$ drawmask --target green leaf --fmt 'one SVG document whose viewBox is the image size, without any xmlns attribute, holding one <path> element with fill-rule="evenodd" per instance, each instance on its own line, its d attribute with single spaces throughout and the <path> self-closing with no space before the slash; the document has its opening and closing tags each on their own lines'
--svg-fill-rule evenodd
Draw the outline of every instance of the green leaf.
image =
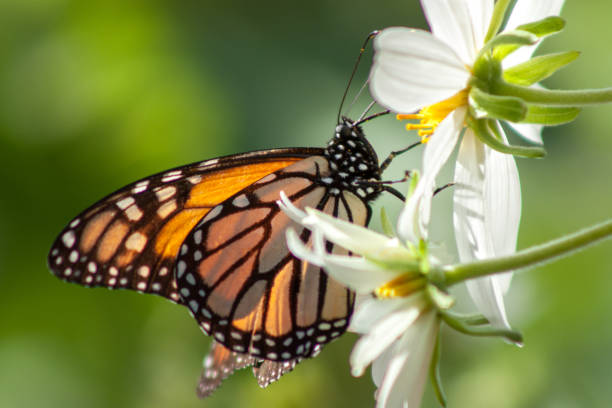
<svg viewBox="0 0 612 408">
<path fill-rule="evenodd" d="M 395 235 L 392 224 L 391 223 L 388 216 L 385 208 L 381 207 L 380 215 L 382 228 L 384 233 L 388 236 L 390 237 L 394 237 Z"/>
<path fill-rule="evenodd" d="M 559 125 L 573 121 L 581 111 L 581 108 L 571 107 L 560 107 L 541 105 L 528 105 L 528 110 L 526 115 L 522 122 L 526 123 L 539 124 L 549 126 Z"/>
<path fill-rule="evenodd" d="M 513 97 L 494 95 L 485 92 L 474 86 L 470 91 L 469 96 L 469 104 L 475 118 L 479 119 L 484 118 L 492 118 L 515 122 L 519 122 L 523 120 L 527 112 L 526 104 L 519 98 Z"/>
<path fill-rule="evenodd" d="M 517 27 L 515 31 L 522 31 L 530 33 L 539 38 L 554 34 L 563 30 L 565 26 L 565 20 L 557 16 L 551 16 L 540 20 Z M 500 61 L 504 59 L 508 55 L 518 49 L 521 45 L 507 44 L 509 45 L 503 45 L 495 48 L 494 53 L 494 58 Z"/>
<path fill-rule="evenodd" d="M 563 67 L 572 62 L 581 54 L 576 51 L 565 52 L 545 55 L 535 57 L 530 60 L 507 69 L 503 73 L 503 77 L 507 82 L 525 86 L 529 86 L 542 80 L 550 76 Z"/>
</svg>

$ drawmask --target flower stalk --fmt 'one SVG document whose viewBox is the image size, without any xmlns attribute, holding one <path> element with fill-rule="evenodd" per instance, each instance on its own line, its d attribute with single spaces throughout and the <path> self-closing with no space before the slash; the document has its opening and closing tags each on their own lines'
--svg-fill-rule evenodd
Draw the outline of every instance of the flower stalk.
<svg viewBox="0 0 612 408">
<path fill-rule="evenodd" d="M 444 266 L 445 284 L 450 286 L 467 280 L 533 266 L 567 256 L 599 241 L 612 237 L 612 219 L 547 243 L 516 252 L 512 255 L 499 257 L 454 265 Z"/>
</svg>

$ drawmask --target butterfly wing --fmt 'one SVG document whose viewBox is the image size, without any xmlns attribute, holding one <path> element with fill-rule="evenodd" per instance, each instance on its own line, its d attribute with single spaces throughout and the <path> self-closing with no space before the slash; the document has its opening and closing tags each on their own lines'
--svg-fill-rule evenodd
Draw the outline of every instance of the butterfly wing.
<svg viewBox="0 0 612 408">
<path fill-rule="evenodd" d="M 320 154 L 322 149 L 276 149 L 230 156 L 191 164 L 154 175 L 131 184 L 106 197 L 73 219 L 54 242 L 48 258 L 48 264 L 53 273 L 63 280 L 87 286 L 102 286 L 113 289 L 117 288 L 130 289 L 160 295 L 178 303 L 182 301 L 177 293 L 173 270 L 179 247 L 189 232 L 212 208 L 237 192 L 269 174 L 314 154 Z"/>
<path fill-rule="evenodd" d="M 282 189 L 297 207 L 313 207 L 338 217 L 363 225 L 367 224 L 371 212 L 365 201 L 350 192 L 331 189 L 323 182 L 330 170 L 327 160 L 321 156 L 313 156 L 266 176 L 213 208 L 186 237 L 177 258 L 176 275 L 179 294 L 205 332 L 232 351 L 271 361 L 285 361 L 312 356 L 318 349 L 318 345 L 326 343 L 337 337 L 346 330 L 354 303 L 354 294 L 325 274 L 323 270 L 293 257 L 288 250 L 284 232 L 289 225 L 296 228 L 304 241 L 309 242 L 308 232 L 292 221 L 279 209 L 276 203 Z M 338 253 L 339 249 L 330 245 L 330 251 Z"/>
</svg>

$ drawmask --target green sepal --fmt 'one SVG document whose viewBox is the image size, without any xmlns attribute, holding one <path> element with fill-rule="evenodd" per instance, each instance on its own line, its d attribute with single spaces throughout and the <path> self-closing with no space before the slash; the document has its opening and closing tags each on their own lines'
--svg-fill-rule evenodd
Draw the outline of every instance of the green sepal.
<svg viewBox="0 0 612 408">
<path fill-rule="evenodd" d="M 501 337 L 514 344 L 520 347 L 523 345 L 523 337 L 520 332 L 507 329 L 500 329 L 489 326 L 475 326 L 469 325 L 448 311 L 439 311 L 439 315 L 443 321 L 449 325 L 452 328 L 464 334 L 479 337 Z"/>
<path fill-rule="evenodd" d="M 429 298 L 436 307 L 440 310 L 447 310 L 451 308 L 454 304 L 455 300 L 452 296 L 438 288 L 436 285 L 428 284 L 425 289 L 427 294 Z"/>
<path fill-rule="evenodd" d="M 496 121 L 485 119 L 478 120 L 473 118 L 468 117 L 467 121 L 469 126 L 473 131 L 480 141 L 486 144 L 493 149 L 502 153 L 515 155 L 516 156 L 532 158 L 540 158 L 545 156 L 546 152 L 544 148 L 539 146 L 515 146 L 504 143 L 499 134 Z"/>
<path fill-rule="evenodd" d="M 378 257 L 370 254 L 364 256 L 365 259 L 370 262 L 385 269 L 396 271 L 401 271 L 408 277 L 415 279 L 422 276 L 420 269 L 420 261 L 416 259 L 408 259 L 405 254 L 392 254 L 387 252 L 382 256 Z"/>
<path fill-rule="evenodd" d="M 575 60 L 581 54 L 577 51 L 570 51 L 566 52 L 544 55 L 535 57 L 530 60 L 507 69 L 503 73 L 504 80 L 510 83 L 525 86 L 529 86 L 542 80 L 549 77 L 557 71 Z"/>
<path fill-rule="evenodd" d="M 532 34 L 538 38 L 540 38 L 560 32 L 565 26 L 565 20 L 557 16 L 551 16 L 541 20 L 516 27 L 515 31 L 523 31 Z M 506 44 L 495 48 L 494 53 L 494 58 L 500 61 L 504 59 L 508 55 L 518 49 L 521 45 Z"/>
<path fill-rule="evenodd" d="M 516 97 L 502 96 L 490 94 L 483 91 L 476 87 L 472 87 L 469 94 L 469 103 L 472 115 L 478 119 L 485 118 L 491 118 L 504 120 L 514 122 L 518 122 L 522 121 L 527 113 L 527 106 L 522 100 Z"/>
<path fill-rule="evenodd" d="M 478 61 L 486 53 L 492 50 L 494 51 L 494 57 L 497 58 L 497 49 L 506 49 L 506 48 L 514 50 L 522 46 L 535 44 L 538 40 L 538 36 L 525 30 L 517 29 L 504 32 L 494 37 L 482 47 L 476 59 Z"/>
<path fill-rule="evenodd" d="M 561 31 L 565 28 L 566 23 L 564 19 L 558 16 L 550 16 L 540 20 L 525 24 L 517 27 L 517 31 L 518 30 L 526 31 L 535 35 L 540 38 L 550 35 L 555 34 Z"/>
<path fill-rule="evenodd" d="M 523 123 L 539 124 L 549 126 L 564 124 L 575 120 L 581 111 L 581 108 L 571 107 L 560 107 L 541 105 L 534 105 L 528 104 L 528 112 L 522 122 Z"/>
<path fill-rule="evenodd" d="M 387 213 L 385 207 L 381 207 L 380 213 L 381 225 L 382 228 L 385 235 L 389 237 L 393 237 L 396 235 L 395 234 L 394 230 Z"/>
<path fill-rule="evenodd" d="M 436 339 L 436 344 L 433 351 L 430 368 L 430 379 L 437 399 L 439 403 L 442 407 L 447 407 L 447 399 L 444 391 L 442 385 L 440 371 L 441 349 L 441 339 L 439 334 Z"/>
</svg>

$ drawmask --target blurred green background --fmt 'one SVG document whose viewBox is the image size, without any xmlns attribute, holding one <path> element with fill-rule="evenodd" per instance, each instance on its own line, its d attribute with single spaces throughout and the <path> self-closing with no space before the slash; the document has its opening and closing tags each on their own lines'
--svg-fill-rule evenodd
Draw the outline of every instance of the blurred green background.
<svg viewBox="0 0 612 408">
<path fill-rule="evenodd" d="M 213 407 L 246 406 L 299 407 L 373 406 L 373 387 L 369 375 L 354 380 L 349 374 L 347 357 L 356 337 L 350 333 L 325 348 L 319 357 L 300 364 L 294 372 L 262 391 L 248 371 L 235 374 L 209 400 L 197 400 L 194 389 L 209 342 L 185 310 L 158 297 L 68 285 L 53 277 L 46 268 L 46 254 L 55 236 L 74 215 L 109 192 L 143 176 L 192 161 L 249 150 L 285 146 L 322 146 L 332 135 L 339 102 L 362 41 L 371 30 L 393 25 L 426 26 L 417 1 L 223 1 L 0 0 L 0 391 L 0 407 Z M 608 407 L 612 403 L 611 244 L 607 242 L 567 259 L 515 277 L 508 304 L 511 322 L 525 334 L 526 346 L 521 350 L 499 341 L 466 338 L 444 329 L 442 376 L 452 407 Z M 524 201 L 519 247 L 525 248 L 612 216 L 611 107 L 588 108 L 575 123 L 545 131 L 549 157 L 544 160 L 519 160 Z M 565 32 L 545 42 L 544 51 L 582 50 L 582 57 L 547 83 L 550 87 L 579 88 L 611 86 L 612 52 L 610 48 L 612 3 L 606 0 L 581 2 L 569 0 L 563 12 L 569 23 Z M 380 157 L 415 140 L 398 121 L 384 117 L 364 126 Z M 436 199 L 436 236 L 449 236 L 449 192 Z M 417 151 L 397 160 L 387 175 L 390 180 L 419 165 Z M 366 78 L 370 57 L 368 53 L 351 90 L 354 95 Z M 369 99 L 366 91 L 347 113 L 357 118 Z M 396 215 L 400 203 L 386 197 L 376 204 Z M 423 406 L 437 407 L 429 385 Z M 462 290 L 457 294 L 469 308 Z M 439 183 L 452 177 L 448 171 Z"/>
</svg>

